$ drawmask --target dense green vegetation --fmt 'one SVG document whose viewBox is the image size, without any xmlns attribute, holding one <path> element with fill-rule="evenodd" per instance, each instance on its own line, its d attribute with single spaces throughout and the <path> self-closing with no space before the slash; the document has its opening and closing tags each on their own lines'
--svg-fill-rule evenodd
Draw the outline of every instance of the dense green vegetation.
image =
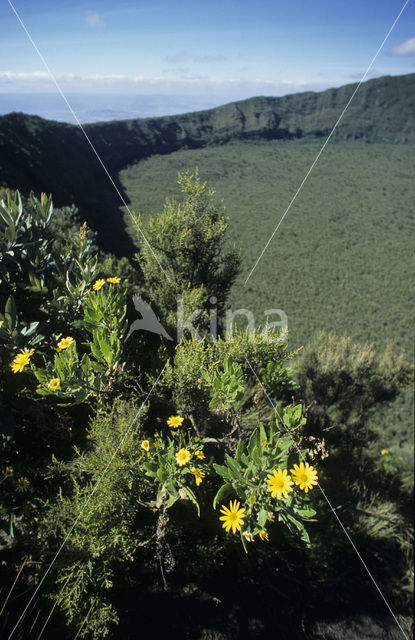
<svg viewBox="0 0 415 640">
<path fill-rule="evenodd" d="M 397 397 L 409 383 L 413 367 L 392 345 L 381 352 L 336 334 L 321 334 L 298 354 L 289 350 L 284 334 L 235 331 L 230 339 L 199 340 L 187 331 L 179 344 L 145 331 L 126 338 L 129 325 L 136 317 L 131 305 L 132 292 L 152 300 L 164 323 L 170 321 L 176 310 L 175 292 L 185 291 L 186 314 L 195 311 L 215 286 L 218 299 L 226 307 L 230 282 L 238 270 L 239 256 L 226 248 L 227 219 L 198 175 L 180 174 L 181 201 L 167 201 L 162 214 L 141 222 L 155 244 L 156 256 L 142 240 L 133 265 L 101 254 L 85 224 L 77 228 L 74 210 L 54 212 L 51 199 L 3 191 L 0 209 L 1 280 L 0 284 L 1 500 L 2 580 L 0 622 L 2 633 L 19 638 L 126 638 L 139 623 L 156 636 L 200 638 L 335 638 L 330 622 L 352 617 L 362 637 L 361 616 L 374 634 L 381 624 L 394 633 L 394 620 L 384 621 L 384 604 L 333 515 L 334 508 L 370 567 L 375 580 L 408 633 L 413 576 L 411 533 L 411 483 L 397 466 L 395 452 L 386 449 L 370 422 L 372 411 Z M 155 278 L 155 270 L 161 266 L 169 278 Z M 316 484 L 329 496 L 330 506 Z"/>
<path fill-rule="evenodd" d="M 316 141 L 241 143 L 152 157 L 121 172 L 120 178 L 128 194 L 133 209 L 146 215 L 161 211 L 165 196 L 178 197 L 177 171 L 197 166 L 203 179 L 214 186 L 218 201 L 224 197 L 230 222 L 229 240 L 242 250 L 242 273 L 233 290 L 230 301 L 232 308 L 246 307 L 255 311 L 258 321 L 263 320 L 263 309 L 280 307 L 287 313 L 292 347 L 299 346 L 310 339 L 319 329 L 349 332 L 359 340 L 373 341 L 380 346 L 390 337 L 407 350 L 412 349 L 412 328 L 413 306 L 411 296 L 414 269 L 412 241 L 415 223 L 413 214 L 415 150 L 412 146 L 337 142 L 328 146 L 247 284 L 245 280 L 321 147 Z"/>
<path fill-rule="evenodd" d="M 271 141 L 238 143 L 198 150 L 183 150 L 167 156 L 154 156 L 120 172 L 120 178 L 135 210 L 145 215 L 161 210 L 165 194 L 178 197 L 177 171 L 189 166 L 198 166 L 202 177 L 215 187 L 217 199 L 225 198 L 230 224 L 229 240 L 242 249 L 242 274 L 233 288 L 229 303 L 232 308 L 248 308 L 254 312 L 258 324 L 264 321 L 263 310 L 280 307 L 287 314 L 290 346 L 295 348 L 310 342 L 318 330 L 347 332 L 357 340 L 373 343 L 382 349 L 390 338 L 413 359 L 413 308 L 414 272 L 413 243 L 415 218 L 413 214 L 415 150 L 412 146 L 350 142 L 337 142 L 328 146 L 247 284 L 245 280 L 320 148 L 320 143 L 309 141 Z M 407 473 L 411 473 L 413 462 L 413 395 L 410 389 L 405 398 L 384 409 L 373 418 L 388 445 L 393 447 Z"/>
<path fill-rule="evenodd" d="M 138 212 L 131 217 L 119 208 L 119 198 L 77 128 L 16 114 L 0 118 L 0 167 L 3 185 L 56 192 L 57 203 L 80 205 L 54 209 L 51 197 L 0 190 L 0 634 L 24 640 L 131 638 L 139 631 L 152 636 L 223 640 L 266 638 L 328 640 L 402 636 L 316 483 L 320 484 L 405 632 L 409 635 L 413 571 L 412 322 L 414 157 L 413 139 L 413 75 L 365 82 L 349 112 L 246 285 L 245 280 L 316 155 L 325 135 L 356 85 L 316 94 L 254 99 L 197 114 L 87 126 L 91 138 L 126 201 Z M 254 311 L 257 329 L 251 337 L 239 326 L 230 338 L 224 334 L 226 308 Z M 289 334 L 262 334 L 265 309 L 281 308 L 288 317 Z M 185 331 L 183 342 L 175 342 L 178 295 L 186 317 L 197 311 L 193 325 L 204 341 Z M 218 340 L 209 339 L 212 304 L 218 312 Z M 152 311 L 157 315 L 155 333 L 138 330 Z M 131 259 L 104 254 L 103 246 Z M 98 230 L 97 236 L 83 223 L 85 218 Z M 27 612 L 19 618 L 33 593 Z"/>
</svg>

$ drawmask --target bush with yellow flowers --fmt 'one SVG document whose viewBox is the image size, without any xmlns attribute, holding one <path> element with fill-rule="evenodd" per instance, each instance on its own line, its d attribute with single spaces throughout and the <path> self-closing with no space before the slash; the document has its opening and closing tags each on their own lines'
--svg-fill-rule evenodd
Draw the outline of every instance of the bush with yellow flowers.
<svg viewBox="0 0 415 640">
<path fill-rule="evenodd" d="M 167 509 L 173 506 L 178 499 L 189 500 L 195 505 L 198 515 L 200 515 L 200 508 L 197 495 L 197 491 L 210 469 L 210 465 L 205 462 L 206 458 L 203 449 L 205 441 L 193 433 L 184 422 L 184 418 L 178 415 L 169 417 L 167 424 L 168 434 L 158 431 L 148 440 L 142 440 L 141 447 L 147 454 L 146 460 L 143 464 L 143 470 L 146 476 L 153 479 L 156 496 L 147 503 L 149 507 L 157 509 Z"/>
<path fill-rule="evenodd" d="M 2 440 L 0 535 L 14 555 L 5 564 L 12 585 L 16 568 L 24 562 L 19 597 L 37 581 L 62 614 L 55 637 L 106 638 L 122 620 L 130 594 L 141 617 L 147 613 L 145 604 L 137 605 L 135 598 L 184 593 L 183 576 L 204 596 L 207 576 L 214 568 L 216 585 L 223 579 L 219 566 L 230 563 L 233 586 L 236 574 L 256 577 L 259 560 L 269 562 L 263 593 L 287 587 L 274 584 L 275 570 L 287 563 L 287 573 L 303 570 L 305 557 L 312 567 L 333 566 L 341 576 L 344 548 L 321 506 L 319 486 L 327 484 L 326 443 L 337 458 L 330 478 L 347 509 L 359 480 L 369 487 L 367 500 L 358 502 L 361 515 L 355 520 L 368 536 L 380 535 L 375 515 L 389 516 L 379 500 L 369 501 L 376 470 L 358 448 L 365 436 L 366 407 L 376 403 L 377 394 L 390 399 L 407 377 L 406 364 L 391 357 L 373 370 L 373 356 L 331 336 L 327 344 L 305 349 L 294 367 L 296 352 L 290 352 L 285 335 L 274 330 L 234 331 L 233 336 L 197 339 L 186 333 L 178 344 L 154 334 L 137 332 L 125 340 L 133 313 L 127 284 L 111 258 L 102 259 L 84 227 L 64 240 L 52 233 L 53 207 L 49 198 L 23 200 L 13 193 L 0 204 L 0 245 L 8 254 L 0 264 L 0 352 L 0 417 L 4 425 L 14 424 Z M 226 217 L 197 175 L 180 175 L 184 203 L 167 202 L 162 215 L 145 223 L 158 258 L 144 242 L 137 254 L 139 293 L 150 300 L 164 326 L 173 334 L 177 292 L 182 290 L 185 314 L 202 307 L 197 329 L 201 331 L 209 309 L 209 295 L 216 294 L 222 311 L 239 264 L 239 253 L 225 249 Z M 381 478 L 386 492 L 391 470 L 385 463 Z M 348 484 L 344 453 L 354 474 Z M 18 632 L 29 637 L 32 619 Z M 398 527 L 381 528 L 382 537 Z M 169 278 L 160 280 L 160 263 Z M 293 549 L 295 561 L 286 560 Z M 290 606 L 299 600 L 289 596 Z"/>
<path fill-rule="evenodd" d="M 85 402 L 91 396 L 100 401 L 111 391 L 116 375 L 122 366 L 123 346 L 127 325 L 126 318 L 126 303 L 125 294 L 119 291 L 120 277 L 115 277 L 97 280 L 86 298 L 83 308 L 83 318 L 74 323 L 75 328 L 85 332 L 89 337 L 89 341 L 83 344 L 83 355 L 79 354 L 75 339 L 71 335 L 57 340 L 53 362 L 44 357 L 44 367 L 35 366 L 32 362 L 31 368 L 40 384 L 36 391 L 40 396 L 54 395 L 68 404 L 79 404 Z"/>
<path fill-rule="evenodd" d="M 268 526 L 274 521 L 284 523 L 292 534 L 297 535 L 306 543 L 311 541 L 303 523 L 313 520 L 316 513 L 308 492 L 317 485 L 318 477 L 317 471 L 305 460 L 307 452 L 299 450 L 296 440 L 299 428 L 305 424 L 300 405 L 293 408 L 287 407 L 282 411 L 279 407 L 276 413 L 276 420 L 266 429 L 262 423 L 253 432 L 247 444 L 243 440 L 239 441 L 235 457 L 225 454 L 225 464 L 221 465 L 214 463 L 214 469 L 225 481 L 218 491 L 213 502 L 214 507 L 226 497 L 233 496 L 234 500 L 228 507 L 222 506 L 220 519 L 226 532 L 239 533 L 243 546 L 247 551 L 246 542 L 253 542 L 256 537 L 269 540 Z"/>
</svg>

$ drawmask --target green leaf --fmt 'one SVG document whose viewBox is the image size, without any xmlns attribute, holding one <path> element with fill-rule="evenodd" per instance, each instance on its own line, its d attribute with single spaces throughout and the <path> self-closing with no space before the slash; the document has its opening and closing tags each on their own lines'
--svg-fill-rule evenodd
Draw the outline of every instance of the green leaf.
<svg viewBox="0 0 415 640">
<path fill-rule="evenodd" d="M 257 444 L 258 442 L 258 431 L 259 430 L 255 429 L 254 430 L 252 433 L 248 442 L 248 450 L 251 454 L 253 449 Z"/>
<path fill-rule="evenodd" d="M 293 421 L 297 422 L 300 420 L 302 412 L 302 408 L 301 404 L 297 405 L 296 405 L 292 411 L 292 415 Z"/>
<path fill-rule="evenodd" d="M 15 303 L 13 296 L 10 296 L 7 301 L 6 303 L 5 310 L 5 315 L 9 317 L 9 327 L 12 331 L 16 326 L 17 314 L 17 311 Z"/>
<path fill-rule="evenodd" d="M 243 440 L 240 440 L 237 447 L 236 456 L 236 460 L 240 463 L 241 463 L 243 454 L 246 450 L 246 448 L 245 444 Z"/>
<path fill-rule="evenodd" d="M 304 528 L 301 535 L 301 539 L 309 545 L 310 545 L 310 540 L 309 535 L 306 529 Z"/>
<path fill-rule="evenodd" d="M 189 497 L 190 499 L 196 507 L 199 518 L 200 516 L 200 508 L 197 500 L 195 495 L 191 489 L 189 487 L 185 486 L 183 488 Z"/>
<path fill-rule="evenodd" d="M 276 453 L 278 457 L 282 456 L 293 444 L 293 443 L 292 439 L 288 436 L 285 438 L 283 438 L 279 440 Z"/>
<path fill-rule="evenodd" d="M 285 515 L 288 520 L 293 523 L 298 530 L 302 532 L 305 530 L 303 523 L 302 523 L 295 518 L 289 513 L 286 513 Z"/>
<path fill-rule="evenodd" d="M 258 513 L 257 516 L 257 521 L 258 525 L 262 528 L 265 526 L 267 518 L 267 514 L 266 510 L 262 508 Z"/>
<path fill-rule="evenodd" d="M 2 206 L 0 206 L 0 216 L 6 226 L 10 226 L 13 225 L 13 219 L 10 214 L 7 208 Z"/>
<path fill-rule="evenodd" d="M 21 333 L 23 335 L 26 337 L 29 337 L 34 334 L 37 329 L 39 325 L 38 321 L 31 323 L 25 327 L 22 328 Z"/>
<path fill-rule="evenodd" d="M 146 462 L 142 465 L 146 471 L 146 475 L 152 477 L 157 477 L 157 468 L 158 470 L 157 464 L 153 463 Z"/>
<path fill-rule="evenodd" d="M 283 419 L 284 413 L 282 407 L 278 405 L 275 408 L 276 423 L 278 426 Z"/>
<path fill-rule="evenodd" d="M 313 518 L 314 515 L 316 515 L 316 511 L 312 508 L 311 507 L 307 508 L 302 508 L 294 507 L 294 510 L 296 514 L 305 519 Z"/>
<path fill-rule="evenodd" d="M 255 446 L 252 451 L 252 458 L 258 465 L 260 462 L 260 458 L 257 445 Z"/>
<path fill-rule="evenodd" d="M 169 493 L 168 499 L 166 500 L 165 504 L 166 508 L 170 508 L 178 499 L 179 498 L 178 494 L 176 495 Z"/>
<path fill-rule="evenodd" d="M 228 465 L 235 478 L 241 478 L 242 476 L 241 470 L 237 462 L 227 454 L 225 454 L 225 458 Z"/>
<path fill-rule="evenodd" d="M 213 508 L 216 509 L 216 506 L 218 502 L 228 495 L 233 492 L 233 487 L 231 483 L 227 483 L 223 485 L 222 485 L 216 494 L 213 501 Z"/>
<path fill-rule="evenodd" d="M 225 479 L 228 480 L 232 478 L 230 471 L 227 467 L 213 463 L 213 466 L 215 470 L 218 474 L 219 475 Z"/>
<path fill-rule="evenodd" d="M 165 486 L 167 490 L 169 493 L 177 498 L 179 498 L 179 494 L 173 482 L 167 482 Z"/>
<path fill-rule="evenodd" d="M 259 428 L 259 433 L 261 445 L 264 446 L 268 441 L 267 435 L 265 431 L 265 429 L 262 423 L 260 423 Z"/>
<path fill-rule="evenodd" d="M 219 398 L 215 397 L 210 401 L 209 405 L 212 409 L 216 409 L 221 403 L 221 401 Z"/>
</svg>

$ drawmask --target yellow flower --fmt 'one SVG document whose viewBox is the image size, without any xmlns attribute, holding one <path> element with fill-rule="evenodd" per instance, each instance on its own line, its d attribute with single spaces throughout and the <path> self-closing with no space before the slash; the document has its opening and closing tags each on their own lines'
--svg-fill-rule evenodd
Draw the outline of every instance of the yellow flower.
<svg viewBox="0 0 415 640">
<path fill-rule="evenodd" d="M 178 465 L 179 466 L 183 466 L 189 462 L 191 458 L 191 453 L 186 449 L 182 448 L 179 452 L 175 454 L 176 461 Z"/>
<path fill-rule="evenodd" d="M 30 358 L 33 354 L 35 350 L 29 350 L 25 349 L 25 350 L 15 356 L 15 357 L 10 365 L 14 373 L 22 372 L 25 366 L 29 364 Z"/>
<path fill-rule="evenodd" d="M 105 279 L 97 279 L 93 285 L 93 289 L 96 291 L 100 290 L 104 285 L 105 283 Z"/>
<path fill-rule="evenodd" d="M 167 424 L 170 428 L 175 429 L 179 428 L 182 424 L 184 420 L 184 418 L 180 416 L 172 416 L 167 420 Z"/>
<path fill-rule="evenodd" d="M 17 491 L 22 492 L 28 491 L 27 490 L 29 486 L 29 481 L 26 477 L 20 476 L 19 476 L 17 480 Z"/>
<path fill-rule="evenodd" d="M 58 345 L 58 351 L 65 349 L 69 347 L 75 342 L 73 337 L 66 337 L 59 341 L 57 347 Z"/>
<path fill-rule="evenodd" d="M 60 381 L 58 378 L 54 378 L 50 380 L 47 386 L 52 390 L 55 390 L 60 388 Z"/>
<path fill-rule="evenodd" d="M 259 537 L 260 537 L 262 541 L 269 541 L 269 535 L 267 531 L 263 530 L 262 529 L 259 533 Z"/>
<path fill-rule="evenodd" d="M 120 277 L 108 277 L 107 280 L 107 282 L 114 284 L 118 284 L 120 283 L 121 279 Z"/>
<path fill-rule="evenodd" d="M 224 521 L 222 526 L 228 533 L 231 528 L 233 533 L 241 530 L 241 526 L 244 522 L 244 518 L 245 508 L 240 508 L 240 502 L 236 501 L 232 502 L 230 500 L 229 509 L 223 505 L 219 512 L 225 514 L 219 518 L 219 519 Z"/>
<path fill-rule="evenodd" d="M 10 476 L 13 475 L 14 471 L 12 466 L 7 466 L 5 469 L 5 474 L 6 476 Z"/>
<path fill-rule="evenodd" d="M 300 486 L 300 489 L 304 490 L 306 494 L 309 489 L 313 489 L 313 485 L 317 485 L 318 477 L 317 473 L 312 466 L 310 466 L 306 461 L 305 465 L 302 461 L 299 466 L 295 464 L 293 469 L 290 470 L 291 475 L 292 474 L 295 484 Z"/>
<path fill-rule="evenodd" d="M 272 474 L 267 474 L 267 482 L 270 486 L 266 490 L 271 493 L 271 497 L 276 497 L 279 501 L 283 497 L 288 499 L 288 493 L 293 491 L 292 487 L 293 483 L 290 476 L 287 473 L 287 469 L 281 470 L 280 468 L 277 470 L 273 470 Z"/>
<path fill-rule="evenodd" d="M 198 468 L 192 467 L 191 471 L 189 472 L 192 473 L 194 476 L 196 481 L 196 485 L 199 486 L 202 482 L 202 481 L 206 474 L 200 469 Z"/>
<path fill-rule="evenodd" d="M 147 440 L 143 440 L 141 443 L 141 448 L 148 452 L 150 448 L 150 442 Z"/>
<path fill-rule="evenodd" d="M 389 450 L 387 449 L 382 449 L 381 451 L 381 455 L 385 455 L 389 454 Z"/>
<path fill-rule="evenodd" d="M 244 531 L 242 534 L 248 542 L 254 542 L 254 537 L 252 533 L 248 531 Z"/>
<path fill-rule="evenodd" d="M 202 450 L 197 450 L 199 451 L 195 451 L 194 455 L 200 460 L 201 460 L 205 459 L 205 456 Z"/>
</svg>

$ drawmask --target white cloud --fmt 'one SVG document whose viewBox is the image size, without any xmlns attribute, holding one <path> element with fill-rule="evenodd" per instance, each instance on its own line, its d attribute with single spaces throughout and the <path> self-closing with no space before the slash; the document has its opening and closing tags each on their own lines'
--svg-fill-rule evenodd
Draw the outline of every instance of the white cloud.
<svg viewBox="0 0 415 640">
<path fill-rule="evenodd" d="M 30 80 L 47 79 L 51 78 L 47 72 L 36 71 L 34 72 L 18 72 L 0 71 L 0 79 L 6 78 L 12 81 L 15 80 Z"/>
<path fill-rule="evenodd" d="M 181 50 L 177 52 L 164 58 L 164 61 L 170 63 L 174 63 L 174 64 L 191 61 L 195 63 L 199 63 L 206 64 L 226 61 L 227 59 L 224 55 L 220 54 L 212 55 L 198 55 L 194 54 L 192 55 L 188 52 L 184 50 Z"/>
<path fill-rule="evenodd" d="M 184 95 L 217 96 L 218 103 L 240 99 L 256 95 L 278 96 L 296 92 L 312 90 L 317 91 L 324 89 L 330 86 L 338 86 L 344 83 L 343 78 L 339 82 L 317 81 L 302 82 L 284 81 L 276 81 L 269 79 L 245 79 L 234 77 L 218 80 L 211 76 L 192 73 L 188 70 L 176 68 L 175 72 L 171 69 L 158 76 L 150 77 L 139 75 L 129 76 L 122 74 L 89 74 L 81 75 L 73 73 L 68 73 L 55 77 L 58 83 L 64 93 L 83 93 L 87 94 L 96 93 L 152 94 L 157 93 L 165 95 Z M 0 71 L 0 93 L 29 93 L 56 92 L 56 87 L 46 71 L 22 72 Z"/>
<path fill-rule="evenodd" d="M 86 14 L 85 19 L 87 25 L 92 28 L 105 26 L 101 18 L 98 13 L 92 11 L 88 11 Z"/>
<path fill-rule="evenodd" d="M 400 44 L 393 47 L 389 50 L 389 54 L 396 56 L 406 56 L 415 55 L 415 36 L 405 41 Z"/>
<path fill-rule="evenodd" d="M 92 74 L 94 75 L 90 75 L 86 76 L 86 79 L 91 80 L 102 81 L 115 80 L 128 80 L 128 77 L 122 74 Z M 70 75 L 70 77 L 74 77 L 73 74 L 68 74 L 67 79 Z"/>
</svg>

